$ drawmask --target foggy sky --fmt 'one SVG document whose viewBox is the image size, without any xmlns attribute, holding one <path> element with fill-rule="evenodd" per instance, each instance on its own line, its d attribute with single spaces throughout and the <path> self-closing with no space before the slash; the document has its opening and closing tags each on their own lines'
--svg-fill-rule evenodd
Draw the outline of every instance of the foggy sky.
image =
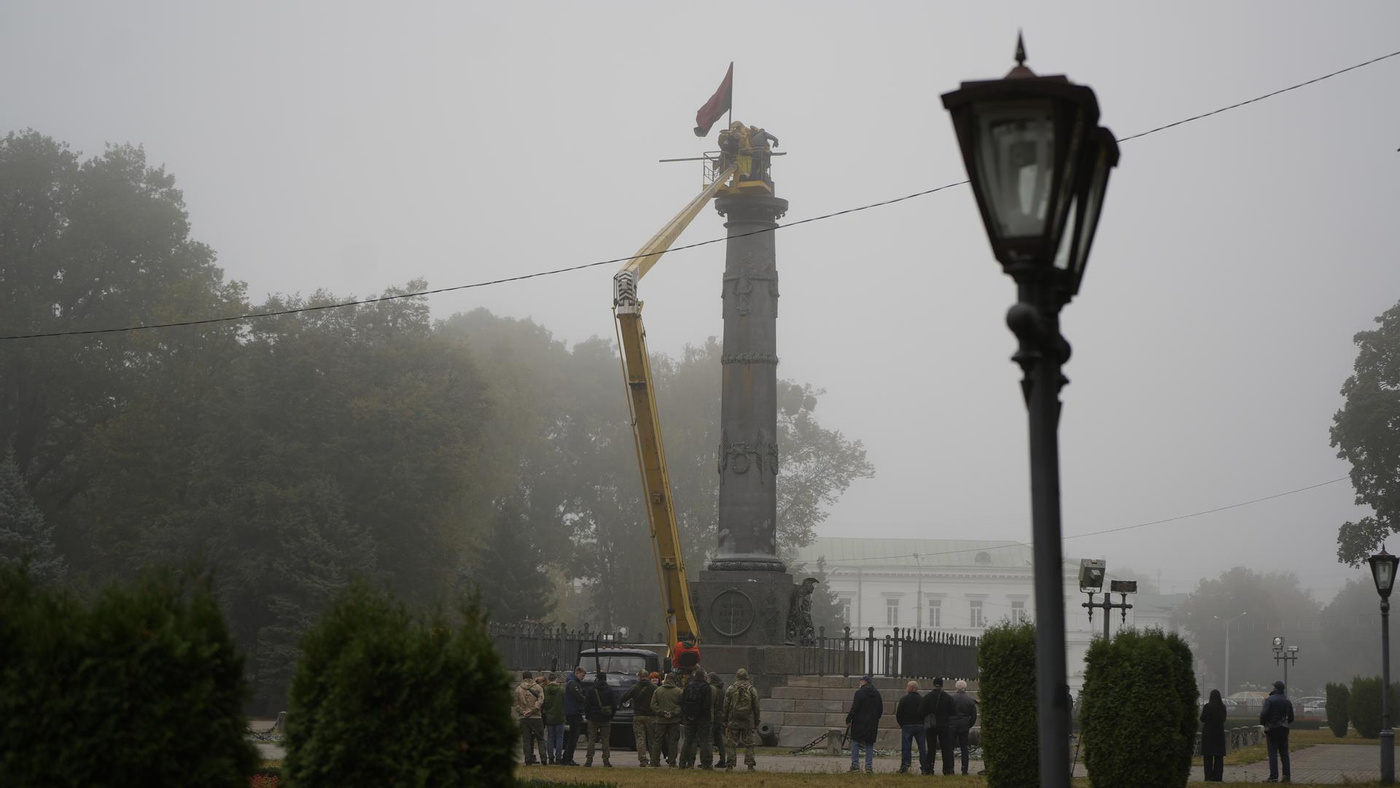
<svg viewBox="0 0 1400 788">
<path fill-rule="evenodd" d="M 184 188 L 196 238 L 213 246 L 228 277 L 247 282 L 254 302 L 273 292 L 369 294 L 422 275 L 436 288 L 630 255 L 700 188 L 699 165 L 656 163 L 716 147 L 690 133 L 695 113 L 735 60 L 735 117 L 781 137 L 773 174 L 792 221 L 960 181 L 966 176 L 940 96 L 966 79 L 998 78 L 1010 68 L 1017 29 L 1024 30 L 1030 68 L 1092 85 L 1108 125 L 1120 138 L 1293 84 L 1399 49 L 1400 5 L 1393 3 L 866 3 L 439 3 L 1 3 L 0 133 L 32 127 L 92 156 L 107 142 L 136 142 Z M 1400 298 L 1395 186 L 1400 169 L 1399 57 L 1276 98 L 1123 144 L 1082 293 L 1064 312 L 1063 331 L 1073 346 L 1061 433 L 1065 535 L 1069 536 L 1211 509 L 1345 477 L 1349 468 L 1328 445 L 1328 430 L 1355 355 L 1352 336 Z M 780 376 L 825 387 L 817 417 L 866 444 L 878 476 L 856 483 L 819 533 L 832 536 L 1023 539 L 1030 537 L 1025 415 L 1004 317 L 1015 291 L 992 257 L 969 189 L 961 187 L 884 208 L 778 231 Z M 1348 482 L 1207 516 L 1064 543 L 1065 552 L 1160 576 L 1165 591 L 1184 591 L 1232 566 L 1295 571 L 1324 604 L 1354 571 L 1335 563 L 1336 525 L 1362 515 Z M 570 343 L 611 332 L 611 267 L 433 297 L 435 317 L 476 308 L 536 320 Z M 651 349 L 671 353 L 720 333 L 721 244 L 668 255 L 641 285 Z M 679 243 L 723 236 L 721 218 L 707 209 Z"/>
</svg>

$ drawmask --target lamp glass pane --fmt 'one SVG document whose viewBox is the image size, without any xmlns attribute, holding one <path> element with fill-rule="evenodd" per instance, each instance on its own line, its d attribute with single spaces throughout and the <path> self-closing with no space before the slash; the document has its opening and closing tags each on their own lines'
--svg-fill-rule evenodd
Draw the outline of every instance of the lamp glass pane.
<svg viewBox="0 0 1400 788">
<path fill-rule="evenodd" d="M 1073 271 L 1080 277 L 1086 263 L 1097 225 L 1108 178 L 1109 164 L 1108 149 L 1101 145 L 1095 162 L 1086 202 L 1085 215 L 1082 225 L 1082 238 L 1076 240 L 1074 251 Z"/>
<path fill-rule="evenodd" d="M 1376 581 L 1378 589 L 1382 591 L 1387 591 L 1391 589 L 1394 579 L 1393 574 L 1394 566 L 1392 562 L 1387 560 L 1379 560 L 1376 565 Z"/>
<path fill-rule="evenodd" d="M 997 236 L 1003 239 L 1037 237 L 1043 235 L 1055 174 L 1055 126 L 1052 106 L 1048 100 L 997 104 L 979 107 L 977 113 L 977 174 L 994 223 Z"/>
<path fill-rule="evenodd" d="M 1079 204 L 1079 200 L 1076 196 L 1071 202 L 1064 230 L 1054 261 L 1055 268 L 1065 270 L 1069 269 L 1074 248 L 1074 239 L 1077 234 L 1075 226 Z"/>
</svg>

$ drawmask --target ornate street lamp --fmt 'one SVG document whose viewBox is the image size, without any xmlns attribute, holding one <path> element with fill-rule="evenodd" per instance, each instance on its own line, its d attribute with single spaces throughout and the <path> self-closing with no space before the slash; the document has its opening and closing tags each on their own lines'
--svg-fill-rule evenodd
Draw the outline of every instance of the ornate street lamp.
<svg viewBox="0 0 1400 788">
<path fill-rule="evenodd" d="M 1013 358 L 1021 367 L 1029 420 L 1035 598 L 1037 612 L 1037 687 L 1040 784 L 1048 788 L 1067 785 L 1070 773 L 1069 743 L 1071 726 L 1066 671 L 1057 431 L 1063 366 L 1071 350 L 1059 330 L 1059 311 L 1078 292 L 1099 220 L 1110 171 L 1118 162 L 1118 149 L 1111 133 L 1097 126 L 1099 111 L 1094 91 L 1060 76 L 1039 77 L 1025 66 L 1025 48 L 1018 36 L 1015 67 L 1001 80 L 967 82 L 941 98 L 952 118 L 970 180 L 994 254 L 1018 286 L 1018 302 L 1008 313 L 1007 322 L 1021 345 Z"/>
<path fill-rule="evenodd" d="M 1382 701 L 1383 729 L 1380 734 L 1380 760 L 1381 782 L 1388 785 L 1394 783 L 1394 732 L 1391 726 L 1389 702 L 1390 673 L 1389 668 L 1389 633 L 1388 626 L 1389 600 L 1395 581 L 1397 566 L 1400 562 L 1400 556 L 1388 555 L 1383 546 L 1381 552 L 1368 558 L 1379 597 L 1382 627 L 1382 670 L 1383 676 Z"/>
</svg>

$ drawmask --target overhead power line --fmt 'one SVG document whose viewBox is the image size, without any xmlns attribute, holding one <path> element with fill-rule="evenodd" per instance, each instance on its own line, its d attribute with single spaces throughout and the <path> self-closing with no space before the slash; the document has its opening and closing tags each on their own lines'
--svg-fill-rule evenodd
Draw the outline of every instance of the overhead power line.
<svg viewBox="0 0 1400 788">
<path fill-rule="evenodd" d="M 1304 492 L 1348 480 L 1349 476 L 1338 478 L 1275 494 L 1214 508 L 1171 517 L 1062 537 L 1062 541 L 1066 541 L 1121 532 L 1193 518 L 1239 508 Z M 867 558 L 826 560 L 825 564 L 834 564 L 914 558 L 922 559 L 926 557 L 960 554 L 1031 546 L 1032 542 L 1015 542 L 1006 544 L 932 552 L 914 553 L 884 556 L 872 556 Z"/>
<path fill-rule="evenodd" d="M 605 265 L 629 262 L 638 256 L 632 255 L 560 268 L 454 286 L 325 304 L 220 317 L 106 328 L 0 335 L 0 340 L 25 340 L 71 336 L 93 335 L 236 322 L 308 312 L 372 304 L 497 285 L 572 272 Z M 1236 103 L 1122 138 L 1118 142 L 1127 142 L 1255 103 L 1399 56 L 1400 51 L 1396 51 Z M 672 248 L 672 252 L 696 248 L 726 241 L 731 237 L 743 237 L 811 223 L 894 204 L 935 193 L 969 183 L 963 180 L 898 197 L 832 212 L 742 234 L 711 239 Z"/>
</svg>

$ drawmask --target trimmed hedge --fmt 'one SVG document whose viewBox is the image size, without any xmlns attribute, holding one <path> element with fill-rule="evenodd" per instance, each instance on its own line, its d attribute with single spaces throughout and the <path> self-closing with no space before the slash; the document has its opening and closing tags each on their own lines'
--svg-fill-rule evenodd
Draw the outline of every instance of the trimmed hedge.
<svg viewBox="0 0 1400 788">
<path fill-rule="evenodd" d="M 517 725 L 511 720 L 509 676 L 486 633 L 484 615 L 475 599 L 464 603 L 454 626 L 438 608 L 421 617 L 412 614 L 389 594 L 358 582 L 346 587 L 302 640 L 302 654 L 291 685 L 284 770 L 289 782 L 299 788 L 354 785 L 439 785 L 512 786 Z"/>
<path fill-rule="evenodd" d="M 1353 678 L 1347 709 L 1351 724 L 1363 738 L 1378 738 L 1382 727 L 1381 688 L 1382 680 L 1380 676 L 1364 677 L 1357 676 Z M 1392 681 L 1391 690 L 1390 705 L 1392 725 L 1400 712 L 1400 687 Z"/>
<path fill-rule="evenodd" d="M 163 785 L 246 786 L 259 763 L 255 748 L 246 741 L 242 706 L 247 694 L 243 665 L 209 585 L 169 572 L 147 572 L 132 587 L 108 586 L 89 604 L 62 589 L 37 586 L 23 571 L 0 570 L 0 771 L 0 785 Z"/>
<path fill-rule="evenodd" d="M 1328 683 L 1325 687 L 1327 724 L 1337 738 L 1345 738 L 1350 723 L 1349 706 L 1350 691 L 1347 685 L 1338 683 Z"/>
<path fill-rule="evenodd" d="M 1002 623 L 987 629 L 979 641 L 978 656 L 981 738 L 988 788 L 1020 788 L 1037 785 L 1039 780 L 1035 645 L 1036 632 L 1034 623 Z"/>
<path fill-rule="evenodd" d="M 1176 635 L 1166 635 L 1159 629 L 1139 630 L 1120 630 L 1112 640 L 1095 639 L 1087 652 L 1081 718 L 1085 765 L 1094 786 L 1182 787 L 1189 777 L 1197 721 L 1196 685 L 1190 649 Z"/>
</svg>

